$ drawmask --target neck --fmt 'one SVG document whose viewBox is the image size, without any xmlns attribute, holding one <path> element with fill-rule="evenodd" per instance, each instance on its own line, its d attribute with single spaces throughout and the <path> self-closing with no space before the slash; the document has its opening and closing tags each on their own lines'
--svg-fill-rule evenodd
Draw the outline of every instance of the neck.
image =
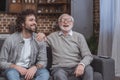
<svg viewBox="0 0 120 80">
<path fill-rule="evenodd" d="M 33 34 L 24 30 L 22 32 L 22 36 L 25 38 L 30 38 L 32 35 Z"/>
<path fill-rule="evenodd" d="M 65 37 L 66 36 L 69 34 L 69 31 L 62 31 Z"/>
</svg>

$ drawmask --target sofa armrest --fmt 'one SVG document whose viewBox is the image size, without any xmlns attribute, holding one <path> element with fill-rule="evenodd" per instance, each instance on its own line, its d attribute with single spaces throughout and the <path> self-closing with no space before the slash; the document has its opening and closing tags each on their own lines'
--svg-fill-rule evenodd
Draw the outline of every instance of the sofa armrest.
<svg viewBox="0 0 120 80">
<path fill-rule="evenodd" d="M 102 74 L 103 78 L 103 80 L 114 80 L 115 74 L 115 63 L 113 59 L 109 57 L 106 57 L 94 56 L 94 58 L 91 64 L 93 68 L 94 72 L 98 72 Z"/>
</svg>

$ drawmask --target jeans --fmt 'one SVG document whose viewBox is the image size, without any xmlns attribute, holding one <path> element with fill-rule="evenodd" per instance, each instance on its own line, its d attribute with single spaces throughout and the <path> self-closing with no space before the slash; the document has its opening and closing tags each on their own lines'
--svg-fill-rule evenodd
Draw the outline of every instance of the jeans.
<svg viewBox="0 0 120 80">
<path fill-rule="evenodd" d="M 21 80 L 21 78 L 22 78 L 20 74 L 16 69 L 10 68 L 6 70 L 5 71 L 4 73 L 7 79 L 8 80 Z M 34 80 L 48 80 L 49 78 L 49 73 L 47 69 L 43 68 L 42 69 L 38 69 L 36 72 L 34 78 L 35 76 Z M 24 77 L 23 76 L 23 78 L 24 78 Z"/>
</svg>

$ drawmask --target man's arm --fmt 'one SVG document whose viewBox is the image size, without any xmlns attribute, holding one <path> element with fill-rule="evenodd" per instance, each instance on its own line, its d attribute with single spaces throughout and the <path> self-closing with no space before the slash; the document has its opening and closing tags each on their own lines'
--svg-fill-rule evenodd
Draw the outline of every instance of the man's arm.
<svg viewBox="0 0 120 80">
<path fill-rule="evenodd" d="M 12 45 L 10 40 L 9 39 L 8 37 L 4 42 L 1 49 L 0 56 L 0 68 L 4 69 L 9 68 L 12 63 L 10 62 L 8 62 L 9 55 L 11 46 Z"/>
<path fill-rule="evenodd" d="M 47 42 L 46 43 L 46 46 L 49 47 L 51 46 L 49 45 L 50 43 L 47 37 L 49 36 L 47 36 L 43 33 L 41 33 L 39 32 L 36 36 L 36 40 L 40 42 L 43 41 Z"/>
<path fill-rule="evenodd" d="M 39 47 L 39 53 L 37 57 L 37 61 L 36 66 L 38 68 L 46 67 L 47 63 L 47 56 L 46 43 L 44 41 L 38 42 L 37 40 Z"/>
<path fill-rule="evenodd" d="M 11 56 L 9 55 L 12 47 L 11 37 L 10 37 L 5 40 L 3 45 L 1 49 L 0 58 L 0 66 L 2 69 L 13 68 L 17 70 L 22 74 L 20 75 L 25 75 L 26 71 L 26 69 L 16 65 L 10 62 L 8 62 L 8 58 Z"/>
<path fill-rule="evenodd" d="M 79 48 L 81 52 L 80 51 L 82 58 L 82 59 L 76 68 L 74 73 L 76 77 L 80 76 L 84 74 L 84 70 L 86 66 L 90 64 L 93 59 L 93 57 L 89 49 L 86 41 L 83 35 L 80 35 L 79 38 Z"/>
<path fill-rule="evenodd" d="M 79 40 L 79 46 L 81 53 L 80 51 L 82 58 L 82 59 L 79 64 L 84 64 L 84 66 L 86 66 L 90 64 L 92 62 L 93 58 L 93 57 L 89 49 L 86 41 L 83 35 L 80 35 Z"/>
<path fill-rule="evenodd" d="M 40 33 L 40 31 L 36 36 L 37 41 L 46 41 L 46 35 L 44 33 Z"/>
</svg>

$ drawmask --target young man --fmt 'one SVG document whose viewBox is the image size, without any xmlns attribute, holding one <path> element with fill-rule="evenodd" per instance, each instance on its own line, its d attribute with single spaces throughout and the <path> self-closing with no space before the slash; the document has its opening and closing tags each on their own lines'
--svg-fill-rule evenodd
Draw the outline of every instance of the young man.
<svg viewBox="0 0 120 80">
<path fill-rule="evenodd" d="M 4 71 L 3 73 L 7 79 L 8 80 L 22 80 L 20 79 L 21 77 L 24 78 L 25 80 L 29 80 L 33 79 L 34 76 L 35 78 L 35 80 L 48 80 L 49 78 L 49 72 L 45 69 L 47 62 L 46 46 L 44 42 L 37 42 L 36 39 L 36 34 L 34 33 L 36 29 L 37 24 L 36 21 L 36 16 L 34 11 L 30 9 L 27 9 L 19 14 L 16 20 L 17 27 L 16 25 L 16 27 L 17 31 L 7 38 L 4 43 L 1 50 L 0 57 L 0 69 L 1 67 Z"/>
<path fill-rule="evenodd" d="M 89 65 L 93 59 L 93 57 L 88 47 L 85 39 L 83 35 L 74 31 L 72 31 L 74 21 L 73 17 L 67 14 L 63 14 L 59 17 L 58 22 L 60 30 L 61 31 L 58 31 L 54 32 L 47 36 L 47 37 L 46 41 L 51 48 L 52 50 L 52 60 L 53 58 L 52 65 L 52 71 L 51 73 L 54 79 L 55 80 L 69 80 L 68 76 L 72 78 L 69 79 L 74 80 L 81 80 L 79 79 L 86 80 L 93 80 L 93 71 L 91 66 Z M 38 39 L 41 40 L 43 39 L 44 35 L 41 33 L 39 33 Z"/>
</svg>

